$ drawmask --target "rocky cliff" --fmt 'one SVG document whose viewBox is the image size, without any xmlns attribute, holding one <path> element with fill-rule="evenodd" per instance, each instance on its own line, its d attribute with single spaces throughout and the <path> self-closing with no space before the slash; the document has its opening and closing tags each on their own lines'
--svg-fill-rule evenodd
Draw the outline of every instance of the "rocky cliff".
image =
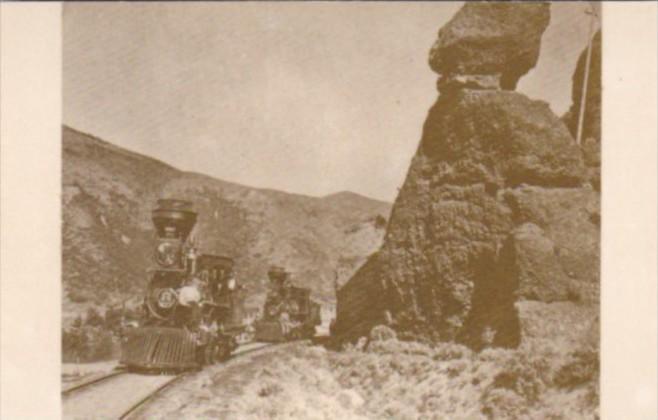
<svg viewBox="0 0 658 420">
<path fill-rule="evenodd" d="M 114 305 L 125 299 L 139 299 L 146 281 L 146 271 L 151 265 L 153 231 L 149 214 L 159 197 L 179 197 L 193 201 L 199 214 L 196 236 L 203 252 L 227 255 L 236 259 L 238 278 L 248 286 L 251 304 L 258 305 L 266 288 L 266 272 L 269 264 L 283 264 L 292 271 L 295 283 L 312 288 L 315 298 L 333 303 L 335 271 L 346 280 L 354 271 L 381 243 L 391 204 L 374 200 L 347 191 L 318 198 L 238 185 L 199 174 L 181 171 L 154 159 L 131 152 L 89 135 L 64 126 L 63 131 L 63 278 L 65 322 L 91 306 L 98 307 Z"/>
<path fill-rule="evenodd" d="M 427 115 L 420 143 L 394 206 L 382 247 L 339 292 L 335 333 L 342 340 L 366 335 L 375 324 L 386 324 L 397 330 L 401 337 L 462 342 L 478 349 L 488 345 L 515 347 L 530 333 L 539 313 L 564 310 L 564 304 L 590 306 L 598 302 L 599 266 L 599 196 L 589 183 L 583 155 L 565 124 L 542 101 L 534 101 L 513 90 L 519 78 L 536 64 L 542 34 L 550 20 L 548 4 L 505 2 L 468 3 L 441 29 L 430 53 L 430 67 L 441 76 L 438 81 L 439 97 Z"/>
</svg>

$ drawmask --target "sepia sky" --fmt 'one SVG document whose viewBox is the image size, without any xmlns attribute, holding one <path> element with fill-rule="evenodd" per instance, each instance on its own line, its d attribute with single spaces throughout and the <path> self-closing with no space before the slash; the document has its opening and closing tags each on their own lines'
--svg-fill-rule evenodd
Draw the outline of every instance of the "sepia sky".
<svg viewBox="0 0 658 420">
<path fill-rule="evenodd" d="M 64 3 L 63 69 L 64 123 L 123 147 L 154 157 L 183 170 L 199 172 L 232 182 L 317 196 L 347 190 L 389 201 L 394 200 L 418 143 L 427 111 L 436 98 L 436 75 L 428 68 L 428 53 L 439 29 L 458 9 L 462 3 L 387 2 L 247 3 L 102 3 Z M 571 76 L 579 53 L 586 45 L 589 21 L 582 3 L 553 3 L 551 23 L 542 40 L 542 50 L 537 67 L 521 80 L 517 89 L 531 97 L 547 101 L 559 116 L 570 106 Z"/>
</svg>

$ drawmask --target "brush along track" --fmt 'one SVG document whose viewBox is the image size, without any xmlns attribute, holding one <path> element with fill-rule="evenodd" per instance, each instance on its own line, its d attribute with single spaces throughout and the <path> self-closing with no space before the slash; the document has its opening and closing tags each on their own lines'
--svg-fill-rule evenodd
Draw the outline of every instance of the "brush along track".
<svg viewBox="0 0 658 420">
<path fill-rule="evenodd" d="M 263 364 L 286 353 L 294 346 L 309 342 L 307 339 L 302 341 L 280 342 L 254 351 L 250 351 L 225 363 L 213 366 L 197 375 L 191 375 L 176 386 L 159 393 L 130 417 L 131 420 L 169 419 L 173 420 L 184 419 L 236 418 L 231 403 L 235 394 L 241 394 L 246 391 L 244 387 L 250 382 Z M 209 413 L 206 409 L 215 404 L 226 404 L 219 411 L 212 409 Z"/>
<path fill-rule="evenodd" d="M 63 404 L 63 418 L 68 419 L 128 419 L 155 396 L 183 378 L 186 374 L 169 375 L 145 374 L 129 372 L 124 370 L 118 370 L 111 373 L 68 389 L 62 392 Z M 233 353 L 232 357 L 236 357 L 263 349 L 274 345 L 267 343 L 250 343 L 240 347 Z"/>
</svg>

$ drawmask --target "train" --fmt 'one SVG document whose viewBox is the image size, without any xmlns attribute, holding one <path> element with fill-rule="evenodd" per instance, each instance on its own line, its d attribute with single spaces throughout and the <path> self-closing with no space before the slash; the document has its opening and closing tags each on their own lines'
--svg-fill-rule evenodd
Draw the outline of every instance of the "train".
<svg viewBox="0 0 658 420">
<path fill-rule="evenodd" d="M 268 272 L 270 283 L 270 289 L 266 296 L 261 318 L 255 322 L 255 340 L 263 342 L 281 342 L 314 337 L 316 332 L 315 327 L 321 324 L 320 304 L 311 299 L 311 289 L 295 286 L 290 282 L 289 273 L 281 266 L 271 266 Z"/>
<path fill-rule="evenodd" d="M 160 199 L 151 214 L 156 236 L 153 258 L 155 264 L 150 273 L 143 301 L 143 314 L 138 324 L 122 332 L 120 364 L 132 370 L 180 370 L 197 368 L 226 360 L 238 346 L 236 338 L 242 331 L 239 315 L 241 287 L 235 280 L 233 259 L 225 256 L 200 253 L 190 235 L 197 221 L 197 214 L 192 208 L 192 202 L 176 199 Z"/>
<path fill-rule="evenodd" d="M 143 299 L 141 319 L 136 324 L 122 330 L 120 365 L 132 370 L 147 371 L 166 371 L 194 369 L 226 360 L 237 347 L 246 330 L 243 320 L 244 287 L 236 282 L 233 258 L 226 256 L 200 253 L 190 235 L 196 224 L 198 215 L 194 210 L 191 202 L 178 199 L 160 199 L 150 216 L 156 232 L 153 262 Z M 268 272 L 270 284 L 261 317 L 254 322 L 255 340 L 265 342 L 280 342 L 313 337 L 316 326 L 321 324 L 320 305 L 311 299 L 311 289 L 291 285 L 288 271 L 279 266 L 271 266 Z"/>
</svg>

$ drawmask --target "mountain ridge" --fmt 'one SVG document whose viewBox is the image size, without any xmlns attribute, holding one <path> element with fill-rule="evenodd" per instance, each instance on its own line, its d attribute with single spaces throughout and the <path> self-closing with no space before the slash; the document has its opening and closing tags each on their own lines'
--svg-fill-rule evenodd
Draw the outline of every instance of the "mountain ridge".
<svg viewBox="0 0 658 420">
<path fill-rule="evenodd" d="M 350 192 L 340 192 L 319 197 L 248 186 L 190 171 L 183 171 L 157 159 L 122 148 L 96 136 L 62 125 L 63 280 L 65 321 L 91 306 L 108 307 L 123 301 L 137 302 L 146 280 L 146 269 L 150 266 L 153 235 L 150 213 L 158 198 L 177 197 L 192 201 L 200 217 L 195 231 L 203 252 L 227 255 L 236 259 L 237 275 L 249 288 L 251 306 L 258 305 L 265 291 L 267 267 L 271 264 L 285 265 L 293 274 L 293 281 L 312 289 L 314 297 L 332 305 L 335 279 L 341 284 L 378 247 L 383 236 L 382 224 L 388 217 L 391 204 Z"/>
<path fill-rule="evenodd" d="M 376 202 L 383 205 L 392 205 L 392 202 L 373 197 L 363 194 L 348 190 L 342 190 L 322 195 L 313 195 L 276 189 L 272 188 L 255 186 L 227 180 L 211 175 L 199 172 L 182 169 L 157 158 L 116 145 L 95 135 L 85 131 L 78 129 L 67 124 L 62 124 L 63 131 L 68 131 L 87 138 L 113 151 L 133 157 L 143 158 L 177 171 L 187 174 L 205 177 L 224 183 L 240 187 L 286 195 L 328 200 L 335 199 L 341 199 L 345 197 L 367 201 Z"/>
</svg>

